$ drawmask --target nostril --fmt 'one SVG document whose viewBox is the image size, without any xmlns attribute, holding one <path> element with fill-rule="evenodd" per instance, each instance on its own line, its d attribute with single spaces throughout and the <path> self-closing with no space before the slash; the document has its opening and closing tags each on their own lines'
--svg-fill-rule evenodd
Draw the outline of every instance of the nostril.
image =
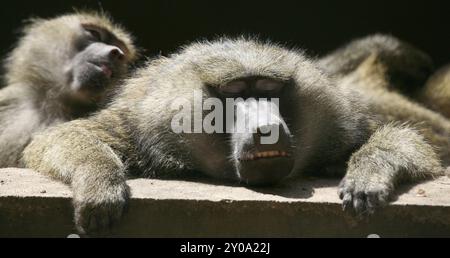
<svg viewBox="0 0 450 258">
<path fill-rule="evenodd" d="M 258 136 L 268 136 L 270 135 L 270 131 L 266 131 L 266 129 L 264 128 L 258 128 L 257 131 Z"/>
<path fill-rule="evenodd" d="M 119 49 L 117 48 L 115 48 L 111 50 L 109 54 L 109 57 L 116 60 L 122 60 L 124 57 L 124 53 Z"/>
<path fill-rule="evenodd" d="M 257 128 L 257 134 L 261 136 L 267 136 L 271 135 L 271 133 L 275 130 L 279 129 L 279 126 L 274 124 L 270 124 L 272 125 L 264 125 Z"/>
</svg>

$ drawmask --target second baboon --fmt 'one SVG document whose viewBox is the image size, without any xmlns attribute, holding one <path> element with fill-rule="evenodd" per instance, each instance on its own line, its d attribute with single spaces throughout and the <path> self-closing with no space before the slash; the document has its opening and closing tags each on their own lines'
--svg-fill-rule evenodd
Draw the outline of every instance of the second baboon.
<svg viewBox="0 0 450 258">
<path fill-rule="evenodd" d="M 416 48 L 391 36 L 381 35 L 375 35 L 353 41 L 349 44 L 335 51 L 319 60 L 319 65 L 336 79 L 338 84 L 360 92 L 360 95 L 364 97 L 364 103 L 372 103 L 371 108 L 382 122 L 405 122 L 419 130 L 439 151 L 440 156 L 445 165 L 450 166 L 450 121 L 444 116 L 448 105 L 446 100 L 450 100 L 450 92 L 445 84 L 445 70 L 439 72 L 426 82 L 433 70 L 433 62 L 428 55 Z"/>
<path fill-rule="evenodd" d="M 86 116 L 96 111 L 105 104 L 108 97 L 115 90 L 115 86 L 126 74 L 130 63 L 135 59 L 136 51 L 131 36 L 119 26 L 115 24 L 104 14 L 75 13 L 51 19 L 34 19 L 25 27 L 24 32 L 17 45 L 5 62 L 6 71 L 5 78 L 8 85 L 0 90 L 0 167 L 14 167 L 21 166 L 19 161 L 24 148 L 29 142 L 33 134 L 50 126 L 62 122 Z"/>
<path fill-rule="evenodd" d="M 432 145 L 441 144 L 450 127 L 447 121 L 424 111 L 423 116 L 432 122 L 425 124 L 429 134 L 423 134 L 418 128 L 401 123 L 416 119 L 412 111 L 416 106 L 401 95 L 384 90 L 380 86 L 392 83 L 385 75 L 393 70 L 388 54 L 380 60 L 377 55 L 367 55 L 342 76 L 331 76 L 321 68 L 320 63 L 307 57 L 301 52 L 250 39 L 223 39 L 215 41 L 195 43 L 166 58 L 162 57 L 152 61 L 125 83 L 123 90 L 111 106 L 92 117 L 78 120 L 54 127 L 36 137 L 23 153 L 27 166 L 71 185 L 74 193 L 75 221 L 80 232 L 90 232 L 106 228 L 120 218 L 130 196 L 126 180 L 129 175 L 164 177 L 173 173 L 182 174 L 198 171 L 215 178 L 238 181 L 250 185 L 270 185 L 302 173 L 335 174 L 343 176 L 339 192 L 345 207 L 360 214 L 370 213 L 388 202 L 399 180 L 430 177 L 443 174 L 443 167 Z M 410 67 L 405 66 L 399 70 L 407 80 L 415 80 L 409 76 L 417 67 L 413 62 Z M 250 130 L 234 130 L 242 126 Z M 406 55 L 392 58 L 410 58 Z M 396 109 L 403 106 L 405 112 Z M 271 119 L 259 119 L 261 115 Z M 442 157 L 449 153 L 439 152 Z"/>
</svg>

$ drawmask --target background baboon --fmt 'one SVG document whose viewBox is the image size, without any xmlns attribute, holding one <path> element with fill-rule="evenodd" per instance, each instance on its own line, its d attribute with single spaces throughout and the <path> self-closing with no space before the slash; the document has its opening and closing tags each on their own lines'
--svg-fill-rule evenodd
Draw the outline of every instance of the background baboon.
<svg viewBox="0 0 450 258">
<path fill-rule="evenodd" d="M 85 116 L 97 110 L 103 105 L 117 83 L 126 73 L 130 62 L 135 58 L 136 51 L 129 34 L 120 27 L 113 24 L 107 16 L 103 15 L 83 13 L 78 13 L 47 20 L 37 19 L 32 20 L 30 24 L 26 26 L 16 48 L 10 54 L 5 63 L 7 86 L 0 90 L 0 167 L 20 166 L 19 161 L 23 149 L 29 142 L 32 134 L 54 124 Z"/>
<path fill-rule="evenodd" d="M 166 176 L 173 172 L 185 173 L 199 171 L 216 178 L 240 181 L 250 185 L 274 184 L 290 175 L 302 173 L 316 173 L 345 175 L 340 187 L 340 195 L 346 207 L 360 213 L 366 213 L 387 202 L 398 179 L 424 177 L 442 174 L 443 170 L 437 155 L 418 130 L 413 127 L 390 121 L 407 121 L 413 114 L 409 110 L 417 107 L 397 92 L 392 93 L 379 86 L 392 84 L 385 75 L 394 69 L 404 74 L 404 78 L 417 69 L 415 61 L 408 70 L 408 66 L 398 70 L 386 55 L 380 59 L 376 53 L 367 56 L 343 75 L 328 76 L 315 60 L 309 59 L 302 54 L 273 44 L 244 39 L 223 39 L 212 42 L 196 43 L 186 47 L 182 51 L 167 58 L 162 57 L 151 62 L 127 81 L 122 92 L 110 107 L 87 119 L 78 120 L 54 127 L 36 137 L 23 153 L 27 166 L 71 185 L 74 192 L 75 222 L 80 232 L 90 232 L 107 227 L 120 218 L 130 194 L 125 180 L 129 174 L 138 173 L 142 176 Z M 191 106 L 203 106 L 202 99 L 195 98 L 194 90 L 199 90 L 204 97 L 213 97 L 223 102 L 243 98 L 236 106 L 243 109 L 242 116 L 255 117 L 254 104 L 273 104 L 269 98 L 279 98 L 279 109 L 262 109 L 276 119 L 265 123 L 248 119 L 251 132 L 227 133 L 175 133 L 171 127 L 175 115 L 193 116 L 192 123 L 198 118 L 193 110 L 170 108 L 181 97 Z M 279 138 L 275 143 L 262 145 L 260 139 L 266 134 L 267 128 L 279 128 Z M 239 124 L 239 116 L 225 110 L 222 114 L 224 124 Z M 438 120 L 425 125 L 434 133 L 434 126 L 447 127 L 449 122 Z M 405 115 L 389 109 L 405 106 Z M 208 112 L 203 111 L 199 118 L 205 118 Z M 392 100 L 400 102 L 383 106 Z M 393 55 L 398 59 L 410 57 Z"/>
<path fill-rule="evenodd" d="M 427 108 L 423 105 L 423 101 L 430 103 L 436 101 L 438 97 L 445 103 L 442 99 L 450 99 L 445 89 L 443 71 L 432 77 L 424 89 L 424 85 L 433 71 L 433 63 L 426 54 L 410 45 L 390 36 L 375 35 L 354 41 L 324 57 L 319 61 L 319 65 L 326 71 L 334 76 L 338 83 L 343 87 L 348 87 L 358 91 L 364 98 L 363 102 L 372 104 L 372 108 L 382 122 L 406 122 L 413 126 L 439 149 L 439 154 L 446 165 L 450 165 L 450 121 L 439 113 L 445 113 L 445 104 L 436 105 L 434 111 Z"/>
</svg>

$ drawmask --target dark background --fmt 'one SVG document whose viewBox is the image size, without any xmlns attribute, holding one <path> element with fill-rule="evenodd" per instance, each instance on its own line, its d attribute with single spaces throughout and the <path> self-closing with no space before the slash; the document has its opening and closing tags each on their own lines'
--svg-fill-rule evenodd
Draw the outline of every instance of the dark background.
<svg viewBox="0 0 450 258">
<path fill-rule="evenodd" d="M 322 0 L 310 1 L 250 1 L 218 0 L 214 1 L 164 0 L 140 1 L 76 0 L 54 1 L 44 0 L 36 1 L 15 0 L 1 2 L 0 21 L 1 43 L 0 54 L 3 58 L 13 46 L 23 19 L 33 16 L 42 17 L 50 17 L 73 10 L 73 7 L 98 10 L 102 8 L 111 14 L 119 22 L 126 26 L 138 38 L 138 45 L 147 50 L 143 53 L 148 56 L 161 53 L 166 54 L 176 49 L 179 45 L 201 38 L 213 38 L 218 35 L 254 34 L 293 46 L 299 46 L 308 49 L 310 54 L 322 54 L 335 48 L 353 38 L 377 32 L 389 33 L 408 41 L 428 52 L 434 59 L 438 67 L 450 61 L 450 9 L 445 5 L 446 1 L 435 0 L 421 1 L 391 0 L 369 1 Z"/>
</svg>

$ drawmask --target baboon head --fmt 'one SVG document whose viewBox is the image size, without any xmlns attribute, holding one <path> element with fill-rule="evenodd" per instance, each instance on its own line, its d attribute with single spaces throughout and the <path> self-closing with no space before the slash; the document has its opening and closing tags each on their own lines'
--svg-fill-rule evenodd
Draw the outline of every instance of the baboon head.
<svg viewBox="0 0 450 258">
<path fill-rule="evenodd" d="M 143 158 L 150 161 L 147 165 L 157 171 L 168 164 L 180 164 L 205 173 L 214 177 L 234 179 L 252 185 L 263 185 L 277 183 L 296 170 L 305 169 L 317 160 L 333 163 L 337 158 L 334 153 L 343 153 L 359 137 L 347 135 L 347 129 L 355 127 L 360 116 L 357 112 L 352 113 L 353 118 L 344 117 L 352 110 L 352 104 L 345 92 L 341 92 L 316 66 L 313 61 L 306 58 L 301 52 L 289 50 L 273 44 L 244 39 L 233 40 L 223 39 L 213 42 L 197 43 L 187 47 L 180 53 L 161 61 L 152 68 L 155 76 L 150 76 L 148 95 L 145 100 L 136 107 L 141 120 L 139 124 L 141 153 L 155 157 Z"/>
<path fill-rule="evenodd" d="M 136 52 L 131 36 L 119 26 L 114 24 L 106 15 L 82 13 L 61 16 L 53 19 L 32 19 L 23 31 L 23 36 L 19 41 L 17 46 L 10 55 L 6 62 L 6 78 L 9 84 L 27 84 L 35 88 L 41 93 L 45 93 L 54 97 L 61 97 L 69 101 L 77 101 L 83 103 L 94 103 L 101 100 L 105 96 L 105 91 L 110 90 L 115 81 L 123 76 L 127 69 L 128 64 L 135 58 Z"/>
</svg>

